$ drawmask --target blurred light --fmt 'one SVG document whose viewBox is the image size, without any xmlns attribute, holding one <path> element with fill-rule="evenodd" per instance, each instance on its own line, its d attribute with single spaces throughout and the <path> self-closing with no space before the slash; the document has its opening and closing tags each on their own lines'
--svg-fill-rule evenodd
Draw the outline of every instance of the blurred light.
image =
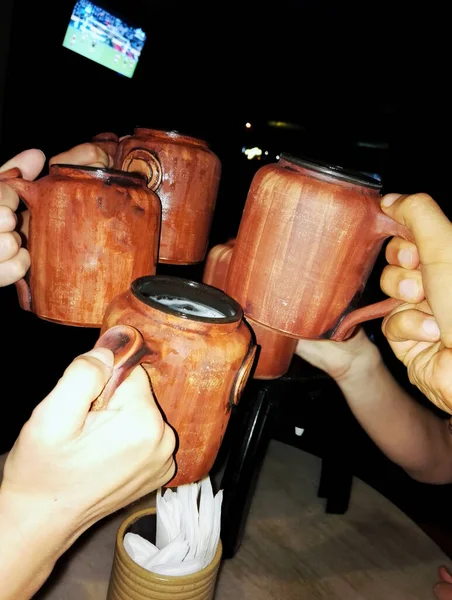
<svg viewBox="0 0 452 600">
<path fill-rule="evenodd" d="M 265 151 L 264 154 L 267 155 L 270 153 L 267 151 Z"/>
<path fill-rule="evenodd" d="M 361 141 L 357 141 L 355 146 L 366 148 L 378 149 L 385 150 L 389 148 L 389 144 L 386 142 L 373 142 Z"/>
<path fill-rule="evenodd" d="M 305 129 L 304 126 L 303 126 L 296 124 L 280 121 L 268 121 L 267 124 L 271 127 L 287 129 L 292 130 L 297 130 L 301 131 Z"/>
<path fill-rule="evenodd" d="M 245 125 L 245 127 L 249 129 L 250 127 L 251 129 L 251 123 L 247 122 Z"/>
<path fill-rule="evenodd" d="M 262 155 L 262 151 L 261 149 L 257 147 L 255 147 L 251 148 L 245 149 L 245 154 L 249 160 L 254 159 L 252 158 L 258 157 L 258 158 Z"/>
<path fill-rule="evenodd" d="M 280 159 L 280 155 L 276 155 L 276 159 L 279 160 Z"/>
</svg>

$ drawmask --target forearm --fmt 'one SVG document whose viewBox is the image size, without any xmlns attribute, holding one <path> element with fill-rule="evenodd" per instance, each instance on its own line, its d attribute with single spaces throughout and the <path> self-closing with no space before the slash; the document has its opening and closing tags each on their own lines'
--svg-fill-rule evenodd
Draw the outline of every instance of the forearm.
<svg viewBox="0 0 452 600">
<path fill-rule="evenodd" d="M 430 483 L 444 483 L 452 481 L 452 441 L 446 422 L 411 397 L 401 388 L 385 366 L 380 356 L 375 355 L 373 362 L 363 369 L 355 369 L 337 382 L 343 393 L 351 410 L 361 425 L 376 444 L 388 457 L 407 471 L 413 478 Z"/>
<path fill-rule="evenodd" d="M 27 600 L 32 597 L 48 578 L 56 562 L 68 545 L 69 534 L 65 526 L 52 519 L 51 511 L 40 511 L 39 503 L 30 498 L 25 506 L 23 502 L 11 502 L 0 489 L 0 600 Z"/>
</svg>

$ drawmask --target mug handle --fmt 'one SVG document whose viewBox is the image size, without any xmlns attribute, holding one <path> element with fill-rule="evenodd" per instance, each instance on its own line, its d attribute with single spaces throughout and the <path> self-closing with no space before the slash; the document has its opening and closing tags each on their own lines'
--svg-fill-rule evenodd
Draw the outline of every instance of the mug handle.
<svg viewBox="0 0 452 600">
<path fill-rule="evenodd" d="M 384 300 L 355 310 L 345 315 L 336 328 L 333 334 L 330 338 L 335 341 L 343 341 L 349 338 L 358 324 L 387 316 L 387 315 L 405 302 L 392 298 L 388 298 Z M 400 237 L 410 242 L 414 242 L 414 238 L 408 228 L 398 223 L 384 213 L 379 209 L 377 216 L 377 231 L 383 239 L 394 236 Z"/>
<path fill-rule="evenodd" d="M 241 366 L 236 375 L 230 395 L 229 400 L 229 408 L 238 405 L 249 377 L 256 358 L 257 347 L 253 340 L 252 342 L 251 340 L 247 353 Z"/>
<path fill-rule="evenodd" d="M 110 349 L 114 355 L 114 365 L 112 373 L 104 388 L 101 393 L 91 406 L 91 410 L 98 411 L 105 409 L 116 390 L 120 385 L 128 376 L 134 368 L 152 354 L 139 331 L 133 327 L 126 325 L 117 325 L 108 329 L 97 341 L 94 347 Z"/>
</svg>

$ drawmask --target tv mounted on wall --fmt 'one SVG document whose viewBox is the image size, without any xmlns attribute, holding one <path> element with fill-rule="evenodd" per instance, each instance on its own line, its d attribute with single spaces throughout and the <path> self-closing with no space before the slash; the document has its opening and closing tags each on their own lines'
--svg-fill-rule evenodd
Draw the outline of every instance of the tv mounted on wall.
<svg viewBox="0 0 452 600">
<path fill-rule="evenodd" d="M 131 78 L 135 72 L 146 38 L 145 32 L 140 28 L 134 27 L 104 9 L 100 6 L 88 0 L 78 0 L 74 7 L 63 43 L 64 47 L 73 51 L 124 76 Z"/>
</svg>

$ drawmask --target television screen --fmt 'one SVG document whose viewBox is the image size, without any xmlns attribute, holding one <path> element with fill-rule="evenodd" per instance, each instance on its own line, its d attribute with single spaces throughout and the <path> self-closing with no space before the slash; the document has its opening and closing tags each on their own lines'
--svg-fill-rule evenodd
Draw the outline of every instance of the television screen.
<svg viewBox="0 0 452 600">
<path fill-rule="evenodd" d="M 142 29 L 133 27 L 121 19 L 116 17 L 99 6 L 87 0 L 78 0 L 73 10 L 68 28 L 63 42 L 63 46 L 75 52 L 123 75 L 132 78 L 146 39 L 146 34 Z"/>
</svg>

